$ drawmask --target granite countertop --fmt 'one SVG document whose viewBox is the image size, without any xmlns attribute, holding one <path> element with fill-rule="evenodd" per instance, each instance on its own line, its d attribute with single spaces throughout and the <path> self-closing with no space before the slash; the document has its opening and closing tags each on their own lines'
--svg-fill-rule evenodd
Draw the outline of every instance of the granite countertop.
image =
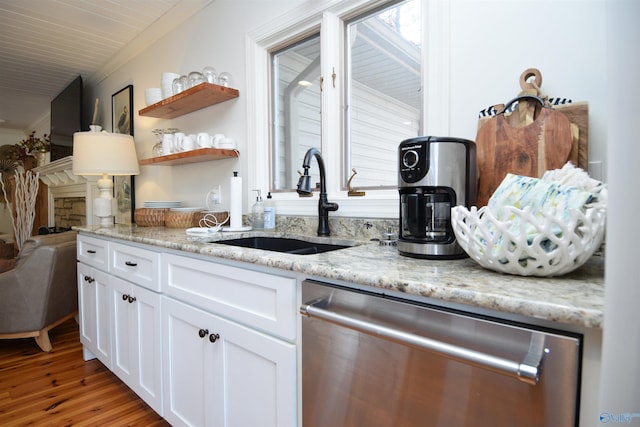
<svg viewBox="0 0 640 427">
<path fill-rule="evenodd" d="M 604 293 L 604 257 L 596 254 L 582 267 L 564 276 L 553 278 L 523 277 L 497 273 L 485 269 L 470 259 L 454 260 L 434 260 L 416 259 L 399 255 L 396 250 L 383 247 L 376 242 L 359 241 L 357 246 L 315 255 L 297 255 L 244 248 L 212 243 L 217 240 L 264 235 L 310 239 L 318 242 L 338 244 L 356 243 L 355 241 L 338 238 L 322 238 L 277 232 L 260 232 L 216 233 L 206 239 L 186 235 L 185 230 L 160 227 L 140 227 L 119 225 L 108 229 L 93 227 L 73 227 L 78 231 L 96 235 L 238 261 L 306 274 L 310 277 L 331 279 L 476 307 L 584 327 L 601 329 L 603 325 Z"/>
</svg>

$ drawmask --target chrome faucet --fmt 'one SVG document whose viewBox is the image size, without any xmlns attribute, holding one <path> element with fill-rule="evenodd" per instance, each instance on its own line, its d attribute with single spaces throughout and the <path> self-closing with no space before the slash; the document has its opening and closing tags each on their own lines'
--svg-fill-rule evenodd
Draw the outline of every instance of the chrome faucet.
<svg viewBox="0 0 640 427">
<path fill-rule="evenodd" d="M 337 211 L 339 207 L 337 203 L 332 203 L 328 202 L 325 179 L 325 172 L 324 163 L 319 150 L 315 148 L 310 148 L 306 153 L 303 162 L 304 174 L 300 176 L 297 186 L 297 191 L 300 196 L 305 196 L 311 194 L 311 177 L 309 174 L 310 163 L 313 156 L 315 156 L 318 163 L 320 174 L 320 192 L 318 206 L 318 225 L 317 236 L 330 236 L 328 216 L 328 211 Z"/>
</svg>

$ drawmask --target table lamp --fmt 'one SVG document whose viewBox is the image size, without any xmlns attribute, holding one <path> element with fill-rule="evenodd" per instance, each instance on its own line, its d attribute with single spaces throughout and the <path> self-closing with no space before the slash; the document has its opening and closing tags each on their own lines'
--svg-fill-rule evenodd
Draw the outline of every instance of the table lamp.
<svg viewBox="0 0 640 427">
<path fill-rule="evenodd" d="M 90 132 L 75 132 L 73 138 L 73 153 L 72 170 L 75 175 L 86 175 L 101 176 L 97 183 L 100 194 L 93 202 L 93 212 L 100 220 L 100 227 L 112 227 L 114 222 L 112 210 L 113 188 L 113 180 L 107 177 L 114 175 L 123 175 L 127 176 L 139 174 L 139 170 L 134 141 L 133 137 L 129 135 L 104 132 L 88 131 Z"/>
</svg>

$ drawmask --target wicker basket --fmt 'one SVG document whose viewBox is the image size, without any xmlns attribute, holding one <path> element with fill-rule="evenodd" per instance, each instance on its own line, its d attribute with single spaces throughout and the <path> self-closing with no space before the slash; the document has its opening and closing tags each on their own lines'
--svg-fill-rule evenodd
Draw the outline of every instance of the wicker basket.
<svg viewBox="0 0 640 427">
<path fill-rule="evenodd" d="M 604 237 L 606 217 L 606 209 L 602 207 L 587 208 L 585 212 L 578 209 L 571 210 L 569 218 L 557 217 L 555 210 L 544 211 L 537 215 L 532 214 L 530 207 L 520 209 L 510 206 L 503 207 L 516 219 L 505 221 L 498 219 L 488 206 L 478 209 L 474 206 L 470 210 L 463 206 L 457 206 L 451 209 L 452 226 L 458 243 L 469 255 L 475 261 L 485 268 L 500 272 L 525 276 L 556 276 L 568 273 L 584 264 L 600 246 Z"/>
<path fill-rule="evenodd" d="M 169 213 L 169 208 L 139 208 L 134 210 L 134 218 L 135 222 L 138 226 L 145 227 L 150 227 L 165 226 L 165 216 L 168 211 Z"/>
<path fill-rule="evenodd" d="M 165 227 L 170 228 L 184 228 L 197 227 L 199 222 L 203 215 L 201 212 L 188 212 L 170 211 L 165 213 Z"/>
</svg>

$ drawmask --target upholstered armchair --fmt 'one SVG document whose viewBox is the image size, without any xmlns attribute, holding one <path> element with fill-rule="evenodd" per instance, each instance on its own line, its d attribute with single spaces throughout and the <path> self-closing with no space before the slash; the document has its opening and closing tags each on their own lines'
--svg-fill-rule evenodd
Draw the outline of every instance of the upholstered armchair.
<svg viewBox="0 0 640 427">
<path fill-rule="evenodd" d="M 76 260 L 76 231 L 70 231 L 62 233 L 39 236 L 34 236 L 24 243 L 13 268 L 0 274 L 0 339 L 9 339 L 33 337 L 42 350 L 48 352 L 52 349 L 48 334 L 49 330 L 76 315 L 78 310 Z"/>
</svg>

